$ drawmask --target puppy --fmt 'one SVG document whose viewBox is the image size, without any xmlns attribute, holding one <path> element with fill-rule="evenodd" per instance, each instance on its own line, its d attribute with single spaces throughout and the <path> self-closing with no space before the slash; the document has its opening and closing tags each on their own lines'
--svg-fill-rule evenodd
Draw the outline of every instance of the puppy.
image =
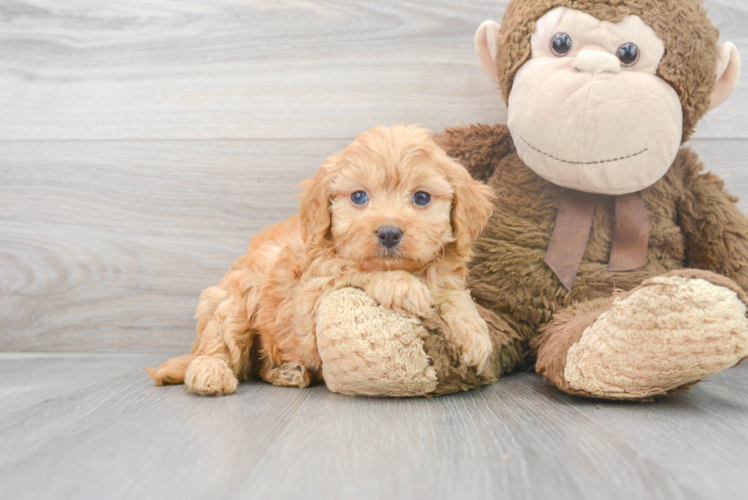
<svg viewBox="0 0 748 500">
<path fill-rule="evenodd" d="M 426 130 L 416 127 L 397 126 L 392 128 L 375 127 L 360 136 L 341 153 L 326 160 L 313 178 L 303 183 L 299 214 L 254 236 L 245 255 L 239 258 L 217 286 L 204 291 L 197 309 L 197 337 L 189 354 L 167 361 L 156 370 L 147 369 L 157 385 L 185 382 L 190 391 L 206 395 L 231 394 L 240 380 L 257 375 L 275 385 L 304 387 L 321 378 L 321 361 L 317 348 L 315 327 L 317 310 L 322 299 L 332 291 L 345 287 L 360 287 L 383 306 L 421 317 L 436 311 L 446 323 L 462 349 L 464 361 L 482 372 L 492 351 L 487 325 L 481 318 L 465 286 L 470 246 L 487 222 L 492 207 L 490 188 L 472 179 L 467 171 L 436 145 Z"/>
</svg>

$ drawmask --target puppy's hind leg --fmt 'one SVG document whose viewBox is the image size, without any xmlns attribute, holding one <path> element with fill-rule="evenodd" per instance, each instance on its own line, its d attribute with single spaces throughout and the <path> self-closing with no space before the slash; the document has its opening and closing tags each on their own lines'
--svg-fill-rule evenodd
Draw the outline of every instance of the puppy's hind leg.
<svg viewBox="0 0 748 500">
<path fill-rule="evenodd" d="M 250 328 L 259 300 L 259 287 L 260 277 L 256 270 L 241 268 L 232 271 L 223 279 L 218 287 L 208 288 L 202 294 L 196 315 L 198 319 L 197 336 L 189 355 L 184 356 L 167 361 L 156 370 L 148 368 L 148 373 L 158 385 L 184 382 L 189 391 L 203 395 L 219 395 L 234 393 L 239 379 L 245 379 L 250 373 L 250 352 L 252 347 L 253 333 Z"/>
<path fill-rule="evenodd" d="M 292 362 L 286 362 L 276 366 L 268 365 L 262 369 L 261 374 L 262 379 L 276 386 L 295 387 L 305 388 L 310 385 L 312 378 L 310 373 L 303 364 Z"/>
<path fill-rule="evenodd" d="M 197 315 L 199 319 L 198 336 L 192 353 L 195 357 L 189 364 L 184 381 L 189 391 L 203 395 L 217 395 L 230 394 L 234 392 L 240 379 L 246 378 L 249 367 L 253 333 L 250 328 L 258 297 L 255 288 L 246 286 L 251 279 L 246 270 L 239 270 L 221 284 L 229 289 L 215 287 L 208 289 L 202 295 Z"/>
<path fill-rule="evenodd" d="M 156 386 L 185 383 L 190 391 L 202 394 L 224 394 L 232 392 L 236 386 L 236 378 L 228 364 L 228 348 L 220 338 L 221 320 L 226 316 L 225 311 L 218 319 L 215 315 L 220 306 L 231 302 L 231 295 L 228 291 L 218 287 L 205 289 L 197 309 L 196 318 L 198 318 L 197 335 L 191 349 L 190 354 L 170 359 L 163 363 L 156 369 L 149 367 L 145 370 L 154 381 Z"/>
</svg>

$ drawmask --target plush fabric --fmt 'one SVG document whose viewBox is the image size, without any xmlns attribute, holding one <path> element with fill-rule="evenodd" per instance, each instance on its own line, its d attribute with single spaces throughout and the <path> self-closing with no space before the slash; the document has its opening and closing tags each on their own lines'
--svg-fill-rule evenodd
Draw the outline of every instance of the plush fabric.
<svg viewBox="0 0 748 500">
<path fill-rule="evenodd" d="M 487 372 L 479 376 L 476 369 L 465 364 L 458 344 L 452 339 L 450 330 L 436 313 L 420 320 L 381 306 L 362 290 L 354 288 L 344 288 L 331 294 L 323 300 L 319 312 L 317 332 L 318 346 L 323 363 L 323 375 L 326 385 L 331 391 L 349 395 L 401 397 L 408 396 L 437 396 L 469 390 L 497 380 L 504 366 L 514 366 L 519 360 L 519 338 L 511 327 L 490 311 L 479 307 L 479 312 L 489 326 L 494 354 Z"/>
<path fill-rule="evenodd" d="M 582 384 L 575 390 L 564 376 L 567 352 L 610 304 L 615 292 L 633 290 L 649 280 L 673 271 L 684 273 L 685 279 L 700 279 L 684 268 L 706 269 L 721 275 L 711 279 L 724 295 L 725 290 L 743 302 L 743 290 L 748 284 L 748 221 L 735 205 L 735 199 L 725 192 L 723 182 L 713 175 L 703 172 L 703 165 L 689 148 L 682 148 L 665 177 L 640 193 L 648 213 L 650 233 L 646 264 L 636 271 L 612 272 L 607 267 L 614 230 L 614 196 L 601 196 L 595 212 L 589 242 L 573 288 L 568 292 L 543 260 L 549 243 L 563 189 L 543 179 L 525 165 L 508 145 L 511 138 L 507 127 L 474 125 L 446 130 L 436 141 L 462 163 L 477 177 L 485 180 L 497 193 L 494 213 L 486 229 L 475 245 L 470 277 L 471 292 L 477 302 L 514 327 L 523 342 L 506 346 L 505 350 L 515 350 L 509 357 L 516 364 L 500 367 L 503 372 L 511 371 L 524 359 L 531 359 L 539 352 L 538 368 L 552 383 L 569 392 L 604 398 L 621 398 L 607 390 L 587 391 L 592 388 Z M 721 348 L 728 349 L 731 337 L 714 325 L 709 326 L 709 306 L 701 309 L 702 328 L 718 328 L 711 336 L 724 342 Z M 635 399 L 646 399 L 669 390 L 663 385 L 630 394 Z M 747 355 L 738 350 L 714 366 L 734 365 Z M 710 350 L 695 348 L 695 352 L 709 363 Z M 632 314 L 636 308 L 631 301 L 621 314 Z M 692 376 L 683 376 L 679 386 L 690 385 Z M 740 324 L 742 316 L 733 319 Z"/>
<path fill-rule="evenodd" d="M 323 374 L 327 387 L 332 391 L 351 395 L 386 396 L 422 396 L 433 392 L 437 386 L 437 374 L 424 351 L 423 342 L 427 332 L 418 319 L 382 307 L 361 289 L 346 288 L 332 293 L 320 306 L 317 322 L 318 337 L 317 342 L 323 365 Z"/>
<path fill-rule="evenodd" d="M 710 282 L 706 272 L 704 278 L 691 278 L 675 275 L 654 278 L 626 297 L 617 298 L 609 310 L 602 314 L 569 349 L 563 377 L 573 391 L 603 395 L 612 399 L 635 399 L 665 393 L 687 383 L 698 381 L 734 366 L 737 360 L 748 355 L 748 321 L 745 304 L 733 290 Z"/>
<path fill-rule="evenodd" d="M 508 101 L 508 123 L 518 154 L 526 164 L 542 177 L 559 186 L 586 192 L 618 195 L 637 192 L 653 184 L 668 170 L 680 147 L 683 121 L 681 103 L 675 90 L 656 74 L 665 50 L 664 42 L 638 17 L 627 17 L 618 24 L 596 19 L 588 14 L 562 7 L 550 11 L 541 17 L 531 38 L 532 56 L 515 75 L 514 85 Z M 640 56 L 634 67 L 624 68 L 615 54 L 620 45 L 626 41 L 636 42 Z M 566 33 L 574 42 L 567 56 L 559 57 L 552 53 L 550 42 L 557 33 Z"/>
<path fill-rule="evenodd" d="M 620 23 L 626 16 L 637 15 L 664 41 L 667 49 L 656 73 L 678 93 L 683 111 L 683 143 L 689 139 L 695 128 L 696 124 L 709 108 L 710 98 L 716 80 L 717 42 L 720 34 L 708 18 L 700 0 L 524 0 L 510 2 L 503 17 L 496 60 L 498 69 L 498 75 L 504 99 L 508 101 L 517 72 L 531 56 L 530 40 L 535 28 L 536 20 L 552 9 L 559 7 L 568 7 L 587 13 L 599 19 Z"/>
</svg>

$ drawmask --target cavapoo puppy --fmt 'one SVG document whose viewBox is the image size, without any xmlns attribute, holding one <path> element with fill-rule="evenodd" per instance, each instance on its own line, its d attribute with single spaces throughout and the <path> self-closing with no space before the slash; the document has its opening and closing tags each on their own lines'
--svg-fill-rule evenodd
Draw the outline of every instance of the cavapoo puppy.
<svg viewBox="0 0 748 500">
<path fill-rule="evenodd" d="M 472 243 L 487 222 L 491 209 L 489 188 L 471 178 L 468 172 L 436 145 L 426 130 L 414 126 L 376 127 L 362 134 L 340 154 L 327 158 L 315 176 L 303 184 L 298 215 L 262 231 L 253 238 L 245 255 L 239 258 L 217 286 L 204 291 L 197 309 L 197 337 L 189 354 L 167 361 L 157 369 L 147 369 L 157 385 L 184 382 L 190 391 L 206 395 L 231 394 L 239 381 L 256 375 L 275 385 L 304 387 L 321 378 L 322 368 L 316 340 L 316 314 L 321 300 L 332 291 L 345 287 L 360 287 L 383 306 L 421 317 L 435 311 L 445 321 L 462 350 L 465 362 L 483 371 L 492 349 L 488 329 L 465 288 L 466 264 Z"/>
</svg>

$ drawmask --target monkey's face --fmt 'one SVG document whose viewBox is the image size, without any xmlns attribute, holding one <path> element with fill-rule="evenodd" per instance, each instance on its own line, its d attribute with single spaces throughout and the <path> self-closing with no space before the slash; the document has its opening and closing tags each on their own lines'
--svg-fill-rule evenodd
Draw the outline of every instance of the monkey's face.
<svg viewBox="0 0 748 500">
<path fill-rule="evenodd" d="M 675 90 L 657 75 L 658 66 L 665 52 L 665 44 L 639 16 L 629 16 L 619 23 L 601 21 L 586 13 L 562 7 L 550 11 L 539 19 L 531 39 L 532 57 L 518 70 L 508 101 L 508 125 L 519 155 L 526 164 L 542 177 L 560 186 L 588 192 L 616 195 L 639 191 L 653 184 L 667 172 L 681 145 L 683 117 L 681 103 Z"/>
</svg>

